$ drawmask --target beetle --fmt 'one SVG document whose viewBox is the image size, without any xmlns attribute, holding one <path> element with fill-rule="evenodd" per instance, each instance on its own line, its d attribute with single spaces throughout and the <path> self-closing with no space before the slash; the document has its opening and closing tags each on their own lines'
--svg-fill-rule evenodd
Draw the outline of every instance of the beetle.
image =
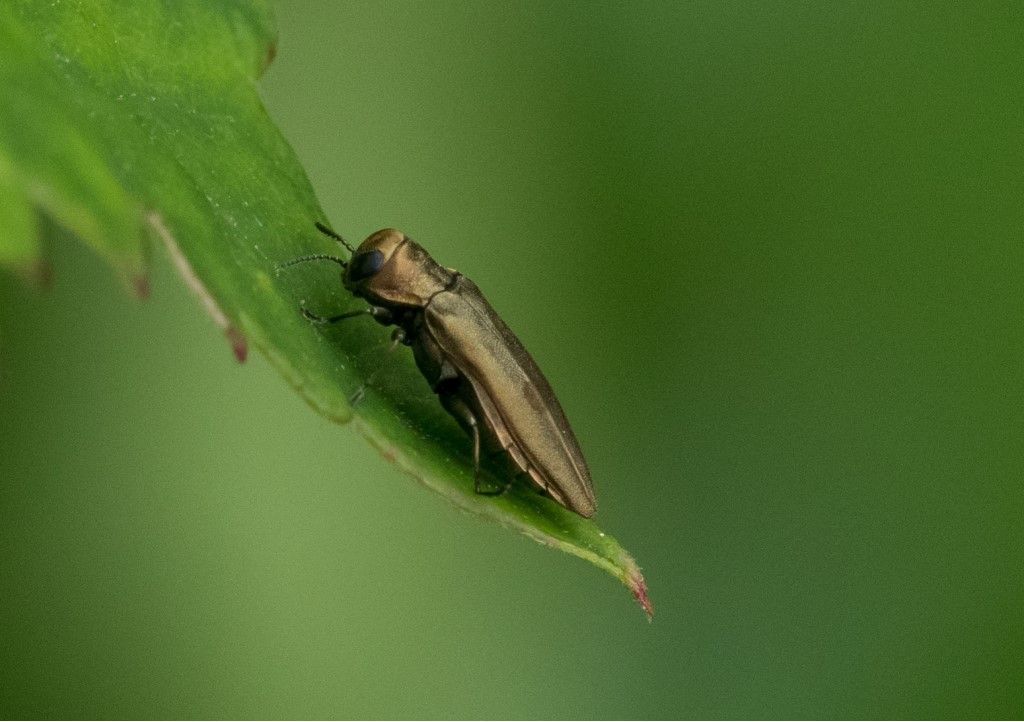
<svg viewBox="0 0 1024 722">
<path fill-rule="evenodd" d="M 397 229 L 386 228 L 373 233 L 355 249 L 325 224 L 315 223 L 318 230 L 342 244 L 351 254 L 349 261 L 326 253 L 304 256 L 282 264 L 281 268 L 308 261 L 325 260 L 340 264 L 344 289 L 370 303 L 369 307 L 324 318 L 302 307 L 302 314 L 313 323 L 327 324 L 367 314 L 386 327 L 394 324 L 392 349 L 401 344 L 411 347 L 416 364 L 447 411 L 472 439 L 476 493 L 502 493 L 485 491 L 480 484 L 480 447 L 505 455 L 520 472 L 526 474 L 535 487 L 565 507 L 587 518 L 597 511 L 590 473 L 578 442 L 547 379 L 522 344 L 471 280 L 456 270 L 440 266 L 423 247 Z"/>
</svg>

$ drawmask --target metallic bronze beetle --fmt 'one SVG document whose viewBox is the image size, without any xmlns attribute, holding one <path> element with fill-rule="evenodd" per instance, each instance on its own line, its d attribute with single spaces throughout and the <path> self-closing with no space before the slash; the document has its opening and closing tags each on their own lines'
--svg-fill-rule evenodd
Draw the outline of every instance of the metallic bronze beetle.
<svg viewBox="0 0 1024 722">
<path fill-rule="evenodd" d="M 385 325 L 397 325 L 393 339 L 412 348 L 417 365 L 445 408 L 472 438 L 477 492 L 482 493 L 479 482 L 481 444 L 506 454 L 518 469 L 529 476 L 533 484 L 563 506 L 585 517 L 592 517 L 596 509 L 590 474 L 575 436 L 551 387 L 525 348 L 490 305 L 475 284 L 459 272 L 438 265 L 420 245 L 396 229 L 383 229 L 371 235 L 354 251 L 338 234 L 317 222 L 317 229 L 342 243 L 353 254 L 349 260 L 321 254 L 294 259 L 285 266 L 311 260 L 329 260 L 343 266 L 342 283 L 347 290 L 369 302 L 370 307 L 322 319 L 303 308 L 304 316 L 317 323 L 330 323 L 365 314 Z"/>
</svg>

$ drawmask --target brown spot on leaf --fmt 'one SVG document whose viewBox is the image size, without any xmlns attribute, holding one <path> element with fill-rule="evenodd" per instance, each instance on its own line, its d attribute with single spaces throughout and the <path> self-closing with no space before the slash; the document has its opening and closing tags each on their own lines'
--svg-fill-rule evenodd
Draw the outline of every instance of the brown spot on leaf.
<svg viewBox="0 0 1024 722">
<path fill-rule="evenodd" d="M 138 275 L 133 278 L 131 284 L 135 294 L 140 300 L 145 300 L 149 298 L 151 292 L 151 288 L 148 276 L 144 275 Z"/>
<path fill-rule="evenodd" d="M 42 258 L 38 258 L 25 264 L 12 266 L 12 269 L 29 284 L 40 290 L 45 291 L 49 290 L 53 286 L 54 272 L 52 263 Z"/>
</svg>

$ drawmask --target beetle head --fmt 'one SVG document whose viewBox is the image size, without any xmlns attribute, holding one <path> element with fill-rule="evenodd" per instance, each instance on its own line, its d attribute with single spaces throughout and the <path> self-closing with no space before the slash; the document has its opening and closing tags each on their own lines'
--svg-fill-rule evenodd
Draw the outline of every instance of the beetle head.
<svg viewBox="0 0 1024 722">
<path fill-rule="evenodd" d="M 396 229 L 383 229 L 371 235 L 356 248 L 344 271 L 343 284 L 351 292 L 376 304 L 418 307 L 425 306 L 431 296 L 444 289 L 450 279 L 450 273 L 438 265 L 421 246 Z"/>
</svg>

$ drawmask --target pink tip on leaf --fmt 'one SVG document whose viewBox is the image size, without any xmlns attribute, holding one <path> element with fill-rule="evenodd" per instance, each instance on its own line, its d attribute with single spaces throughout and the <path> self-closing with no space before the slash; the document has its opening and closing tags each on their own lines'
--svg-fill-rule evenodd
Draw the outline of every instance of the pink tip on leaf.
<svg viewBox="0 0 1024 722">
<path fill-rule="evenodd" d="M 634 570 L 628 575 L 627 584 L 635 599 L 640 605 L 647 616 L 649 621 L 653 619 L 654 611 L 653 606 L 648 595 L 647 585 L 642 575 L 638 570 Z"/>
</svg>

